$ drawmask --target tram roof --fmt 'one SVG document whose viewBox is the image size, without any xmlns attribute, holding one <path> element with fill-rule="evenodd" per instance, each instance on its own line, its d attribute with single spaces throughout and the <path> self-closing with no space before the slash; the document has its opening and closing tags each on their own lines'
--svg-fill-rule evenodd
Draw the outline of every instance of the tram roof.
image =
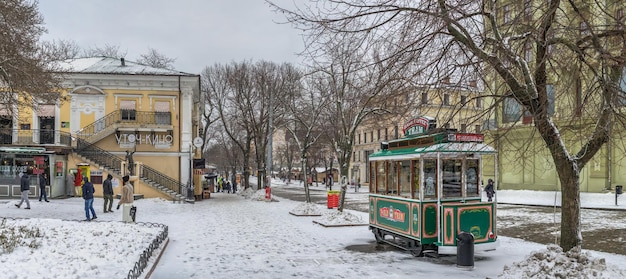
<svg viewBox="0 0 626 279">
<path fill-rule="evenodd" d="M 392 156 L 399 158 L 418 158 L 425 154 L 448 153 L 472 153 L 489 154 L 498 152 L 494 148 L 484 143 L 470 142 L 447 142 L 421 147 L 414 147 L 379 151 L 370 155 L 370 160 L 382 160 Z"/>
</svg>

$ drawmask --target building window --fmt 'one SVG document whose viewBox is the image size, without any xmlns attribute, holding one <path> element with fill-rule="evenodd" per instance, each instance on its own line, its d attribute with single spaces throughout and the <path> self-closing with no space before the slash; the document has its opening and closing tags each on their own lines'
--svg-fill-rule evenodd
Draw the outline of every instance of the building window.
<svg viewBox="0 0 626 279">
<path fill-rule="evenodd" d="M 617 105 L 620 106 L 626 106 L 626 68 L 623 69 L 622 78 L 619 85 L 621 89 L 621 90 L 618 91 L 618 98 Z"/>
<path fill-rule="evenodd" d="M 532 58 L 532 46 L 531 44 L 527 42 L 525 45 L 524 55 L 525 59 L 527 62 L 531 62 Z"/>
<path fill-rule="evenodd" d="M 154 105 L 155 117 L 156 124 L 165 125 L 170 125 L 171 123 L 170 102 L 161 101 L 157 101 Z"/>
<path fill-rule="evenodd" d="M 481 125 L 475 125 L 475 133 L 481 133 Z"/>
<path fill-rule="evenodd" d="M 367 134 L 365 131 L 363 135 L 364 137 L 364 144 L 367 143 Z"/>
<path fill-rule="evenodd" d="M 549 83 L 546 87 L 546 91 L 548 100 L 548 115 L 550 116 L 554 116 L 555 112 L 555 89 L 554 85 L 550 84 Z"/>
<path fill-rule="evenodd" d="M 394 139 L 398 139 L 399 137 L 399 129 L 397 125 L 395 126 L 394 127 Z"/>
<path fill-rule="evenodd" d="M 509 97 L 504 100 L 503 109 L 503 122 L 505 123 L 518 121 L 521 116 L 521 106 L 517 101 L 517 100 L 511 97 Z"/>
<path fill-rule="evenodd" d="M 381 132 L 379 128 L 377 131 L 377 138 L 379 142 L 381 139 Z"/>
<path fill-rule="evenodd" d="M 511 22 L 512 18 L 511 17 L 511 5 L 505 5 L 503 8 L 503 17 L 504 23 L 508 23 Z"/>
<path fill-rule="evenodd" d="M 466 128 L 467 130 L 467 124 L 461 124 L 461 131 L 462 133 L 466 133 L 467 132 Z"/>
<path fill-rule="evenodd" d="M 373 131 L 370 131 L 370 142 L 374 142 Z"/>
<path fill-rule="evenodd" d="M 361 135 L 359 132 L 358 137 L 358 144 L 361 144 Z"/>
<path fill-rule="evenodd" d="M 424 92 L 424 93 L 421 94 L 421 103 L 424 104 L 428 104 L 428 94 Z"/>
<path fill-rule="evenodd" d="M 467 96 L 462 95 L 460 98 L 461 104 L 461 105 L 465 105 L 467 101 Z"/>
<path fill-rule="evenodd" d="M 523 13 L 524 11 L 524 19 L 527 20 L 531 20 L 532 18 L 532 0 L 524 0 Z"/>
<path fill-rule="evenodd" d="M 579 26 L 580 34 L 582 36 L 586 36 L 591 34 L 590 31 L 588 24 L 585 22 L 581 22 Z"/>
<path fill-rule="evenodd" d="M 388 140 L 388 130 L 389 129 L 385 128 L 384 133 L 384 139 L 387 140 Z"/>
<path fill-rule="evenodd" d="M 132 121 L 136 120 L 136 101 L 132 100 L 123 100 L 120 102 L 121 118 L 123 120 Z"/>
<path fill-rule="evenodd" d="M 476 108 L 482 108 L 482 99 L 480 98 L 476 98 Z"/>
<path fill-rule="evenodd" d="M 443 105 L 450 105 L 450 95 L 446 93 L 443 96 Z"/>
</svg>

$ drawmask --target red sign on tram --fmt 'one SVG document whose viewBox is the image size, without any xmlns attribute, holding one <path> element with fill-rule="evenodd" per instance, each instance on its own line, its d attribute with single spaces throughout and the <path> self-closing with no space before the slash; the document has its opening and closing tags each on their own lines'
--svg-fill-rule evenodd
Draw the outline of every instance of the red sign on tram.
<svg viewBox="0 0 626 279">
<path fill-rule="evenodd" d="M 450 134 L 448 135 L 448 139 L 449 141 L 462 142 L 483 142 L 484 140 L 484 135 L 482 134 L 462 133 L 457 133 L 455 134 Z"/>
</svg>

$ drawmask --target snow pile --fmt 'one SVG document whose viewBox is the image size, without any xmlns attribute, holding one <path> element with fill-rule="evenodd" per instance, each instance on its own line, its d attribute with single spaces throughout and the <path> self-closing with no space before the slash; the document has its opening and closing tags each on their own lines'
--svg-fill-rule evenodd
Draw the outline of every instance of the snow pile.
<svg viewBox="0 0 626 279">
<path fill-rule="evenodd" d="M 315 220 L 319 223 L 326 225 L 361 225 L 366 223 L 361 217 L 352 213 L 345 211 L 342 212 L 333 210 L 329 210 L 322 215 L 323 216 Z"/>
<path fill-rule="evenodd" d="M 34 219 L 2 219 L 2 227 L 0 233 L 8 228 L 24 228 L 37 229 L 41 233 L 37 238 L 39 245 L 35 246 L 18 246 L 13 252 L 0 254 L 0 261 L 3 265 L 12 268 L 4 268 L 0 277 L 5 278 L 126 278 L 129 271 L 133 269 L 135 262 L 140 259 L 142 252 L 148 248 L 163 229 L 159 227 L 147 226 L 117 222 L 88 222 L 68 221 L 56 219 Z"/>
<path fill-rule="evenodd" d="M 626 278 L 626 273 L 612 266 L 607 266 L 604 258 L 593 258 L 589 252 L 583 252 L 578 248 L 574 248 L 566 253 L 564 253 L 561 247 L 551 244 L 544 250 L 532 252 L 524 261 L 516 262 L 511 266 L 505 265 L 503 272 L 498 278 L 592 278 Z"/>
<path fill-rule="evenodd" d="M 241 194 L 244 198 L 249 199 L 256 201 L 258 201 L 278 202 L 279 201 L 272 197 L 270 201 L 265 198 L 265 189 L 255 190 L 248 188 L 241 192 Z"/>
<path fill-rule="evenodd" d="M 298 215 L 302 215 L 317 216 L 321 215 L 322 210 L 320 205 L 313 203 L 308 203 L 304 202 L 306 203 L 301 203 L 295 208 L 290 211 L 291 214 Z"/>
</svg>

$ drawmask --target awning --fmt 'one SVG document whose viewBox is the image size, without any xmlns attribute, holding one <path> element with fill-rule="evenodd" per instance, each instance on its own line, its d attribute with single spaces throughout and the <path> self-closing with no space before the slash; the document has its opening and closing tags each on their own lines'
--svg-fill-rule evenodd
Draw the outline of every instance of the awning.
<svg viewBox="0 0 626 279">
<path fill-rule="evenodd" d="M 170 102 L 162 102 L 158 101 L 154 103 L 154 111 L 157 112 L 170 112 Z"/>
<path fill-rule="evenodd" d="M 121 100 L 120 103 L 120 109 L 123 110 L 136 110 L 136 101 L 132 100 Z"/>
<path fill-rule="evenodd" d="M 370 161 L 385 160 L 392 156 L 395 159 L 403 160 L 404 159 L 413 159 L 421 157 L 425 153 L 431 154 L 442 153 L 450 154 L 459 153 L 473 153 L 486 154 L 497 153 L 496 149 L 484 143 L 466 142 L 461 143 L 457 142 L 449 142 L 414 148 L 407 148 L 388 150 L 384 150 L 370 155 L 369 159 Z"/>
</svg>

